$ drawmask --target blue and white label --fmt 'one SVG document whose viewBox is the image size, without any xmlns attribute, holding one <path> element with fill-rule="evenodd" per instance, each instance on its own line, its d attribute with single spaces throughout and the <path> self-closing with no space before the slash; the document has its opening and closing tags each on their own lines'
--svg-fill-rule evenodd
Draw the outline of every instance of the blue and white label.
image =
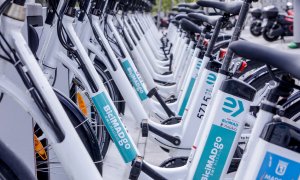
<svg viewBox="0 0 300 180">
<path fill-rule="evenodd" d="M 194 87 L 196 80 L 198 76 L 199 71 L 202 63 L 202 59 L 200 59 L 198 58 L 193 71 L 192 74 L 192 78 L 191 78 L 187 89 L 184 94 L 184 97 L 179 110 L 178 115 L 179 116 L 183 116 L 184 110 L 185 110 L 190 98 L 191 93 Z"/>
<path fill-rule="evenodd" d="M 200 69 L 202 64 L 202 59 L 198 58 L 197 61 L 197 63 L 195 69 L 197 73 L 196 75 L 198 75 Z"/>
<path fill-rule="evenodd" d="M 207 139 L 200 139 L 205 142 L 204 148 L 200 156 L 199 162 L 195 173 L 193 179 L 196 180 L 209 180 L 220 179 L 226 172 L 225 166 L 230 162 L 236 148 L 239 137 L 244 125 L 244 120 L 248 110 L 250 106 L 250 102 L 234 96 L 218 91 L 216 99 L 216 104 L 212 105 L 212 112 L 211 119 L 207 120 L 210 122 L 204 127 L 210 130 Z M 246 110 L 239 110 L 242 111 L 235 116 L 231 116 L 234 111 L 229 112 L 223 110 L 224 107 L 228 107 L 227 102 L 229 101 L 228 99 L 232 100 L 236 102 L 241 102 L 241 106 Z M 236 110 L 235 108 L 232 109 Z"/>
<path fill-rule="evenodd" d="M 215 73 L 209 73 L 209 74 L 206 81 L 207 84 L 211 85 L 215 83 L 217 77 Z"/>
<path fill-rule="evenodd" d="M 267 151 L 263 161 L 258 174 L 256 178 L 258 180 L 299 180 L 300 178 L 300 163 L 275 154 Z"/>
<path fill-rule="evenodd" d="M 180 109 L 178 113 L 179 116 L 183 116 L 183 114 L 189 99 L 193 88 L 196 80 L 197 79 L 193 78 L 190 80 L 189 86 L 188 84 L 188 88 L 185 94 L 184 98 L 180 107 Z"/>
<path fill-rule="evenodd" d="M 105 126 L 118 149 L 123 158 L 126 163 L 130 162 L 135 159 L 137 153 L 135 148 L 131 142 L 131 140 L 128 135 L 126 130 L 120 118 L 115 111 L 115 110 L 106 96 L 104 92 L 102 92 L 92 98 L 94 104 L 97 110 L 100 115 Z"/>
<path fill-rule="evenodd" d="M 239 119 L 235 119 L 235 117 L 239 116 L 240 114 L 244 112 L 244 106 L 242 100 L 236 98 L 231 96 L 226 96 L 228 97 L 225 97 L 222 108 L 222 111 L 231 116 L 224 116 L 224 117 L 220 119 L 219 124 L 222 127 L 236 132 L 238 129 L 240 124 Z"/>
<path fill-rule="evenodd" d="M 243 104 L 242 101 L 234 99 L 235 98 L 230 97 L 226 97 L 226 100 L 223 105 L 223 108 L 222 108 L 224 112 L 231 114 L 232 117 L 235 117 L 242 113 L 244 110 Z"/>
<path fill-rule="evenodd" d="M 147 93 L 144 87 L 143 82 L 141 79 L 141 78 L 137 71 L 134 70 L 130 64 L 128 60 L 124 60 L 122 63 L 123 68 L 132 85 L 135 89 L 139 96 L 142 101 L 148 98 Z"/>
<path fill-rule="evenodd" d="M 202 154 L 193 179 L 198 180 L 219 179 L 223 170 L 225 164 L 234 139 L 236 134 L 236 132 L 229 130 L 226 129 L 216 125 L 213 125 L 212 127 L 206 143 L 205 148 Z"/>
</svg>

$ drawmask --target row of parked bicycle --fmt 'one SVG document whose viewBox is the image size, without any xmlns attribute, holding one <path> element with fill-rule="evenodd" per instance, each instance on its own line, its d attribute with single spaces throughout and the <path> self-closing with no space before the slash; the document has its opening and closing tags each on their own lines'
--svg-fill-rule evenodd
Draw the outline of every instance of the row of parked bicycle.
<svg viewBox="0 0 300 180">
<path fill-rule="evenodd" d="M 299 55 L 283 52 L 245 41 L 239 40 L 252 0 L 237 1 L 228 3 L 215 1 L 203 0 L 191 4 L 187 3 L 179 4 L 174 18 L 169 26 L 166 34 L 162 34 L 155 26 L 151 13 L 153 2 L 142 0 L 100 0 L 86 1 L 68 0 L 64 1 L 50 0 L 47 9 L 47 15 L 43 15 L 42 7 L 35 3 L 27 3 L 23 0 L 6 0 L 0 7 L 0 63 L 0 81 L 1 99 L 9 98 L 17 102 L 32 118 L 34 122 L 33 138 L 34 142 L 36 172 L 32 172 L 6 144 L 0 141 L 0 179 L 51 179 L 51 175 L 61 168 L 70 179 L 102 179 L 102 175 L 111 172 L 102 171 L 109 145 L 116 146 L 119 154 L 130 168 L 129 179 L 300 179 L 300 136 L 299 115 L 300 97 L 298 81 L 300 77 Z M 148 137 L 170 155 L 170 159 L 162 159 L 161 165 L 157 166 L 145 161 L 135 144 L 121 119 L 125 109 L 125 102 L 144 137 Z M 8 66 L 13 66 L 22 80 L 22 85 L 10 80 L 7 74 Z M 232 35 L 220 31 L 227 26 L 231 17 L 239 15 Z M 216 15 L 207 15 L 198 8 L 203 7 L 216 9 Z M 25 35 L 21 28 L 27 28 Z M 6 113 L 18 113 L 13 110 Z"/>
</svg>

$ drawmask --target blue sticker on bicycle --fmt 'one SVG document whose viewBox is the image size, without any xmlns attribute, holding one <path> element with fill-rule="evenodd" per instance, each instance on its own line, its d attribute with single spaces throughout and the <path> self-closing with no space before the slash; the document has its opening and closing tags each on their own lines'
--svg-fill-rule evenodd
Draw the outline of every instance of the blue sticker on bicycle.
<svg viewBox="0 0 300 180">
<path fill-rule="evenodd" d="M 188 102 L 193 88 L 196 80 L 197 79 L 193 78 L 190 80 L 189 86 L 188 84 L 188 88 L 184 96 L 183 102 L 182 103 L 178 114 L 179 116 L 183 116 L 183 114 Z"/>
<path fill-rule="evenodd" d="M 235 138 L 236 132 L 232 131 L 216 125 L 212 125 L 211 129 L 204 147 L 205 147 L 201 155 L 200 160 L 193 178 L 193 180 L 206 180 L 210 179 L 212 180 L 219 179 L 223 170 L 225 164 L 231 148 Z"/>
<path fill-rule="evenodd" d="M 126 130 L 120 118 L 109 101 L 107 97 L 104 92 L 103 92 L 93 97 L 92 98 L 92 99 L 96 108 L 100 115 L 105 126 L 118 149 L 123 158 L 126 163 L 130 162 L 135 159 L 137 153 L 131 142 L 131 140 L 128 135 Z"/>
<path fill-rule="evenodd" d="M 127 59 L 126 61 L 122 62 L 122 65 L 124 70 L 131 83 L 135 89 L 139 96 L 142 101 L 148 98 L 147 93 L 146 95 L 146 90 L 144 89 L 143 84 L 140 79 L 139 77 L 131 66 Z"/>
<path fill-rule="evenodd" d="M 258 180 L 299 180 L 300 178 L 300 163 L 283 157 L 277 155 L 269 152 L 267 152 L 260 168 L 260 170 L 256 178 Z"/>
</svg>

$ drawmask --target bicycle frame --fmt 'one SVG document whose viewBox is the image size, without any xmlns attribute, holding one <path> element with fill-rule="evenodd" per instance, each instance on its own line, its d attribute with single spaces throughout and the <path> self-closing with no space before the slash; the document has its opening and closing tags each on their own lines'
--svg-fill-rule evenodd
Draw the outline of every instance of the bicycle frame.
<svg viewBox="0 0 300 180">
<path fill-rule="evenodd" d="M 170 125 L 166 126 L 153 123 L 150 122 L 152 121 L 148 121 L 149 125 L 163 132 L 174 136 L 180 134 L 180 137 L 183 137 L 184 141 L 181 143 L 184 143 L 183 150 L 186 151 L 190 149 L 186 147 L 188 147 L 192 144 L 194 135 L 196 133 L 199 126 L 199 122 L 197 118 L 191 119 L 193 118 L 188 118 L 181 124 L 179 124 L 171 126 Z M 167 148 L 174 146 L 161 138 L 155 137 L 159 143 L 163 146 L 167 146 Z M 100 29 L 97 30 L 97 31 L 102 41 L 105 45 L 105 47 L 109 49 L 108 41 L 104 38 Z M 133 107 L 134 107 L 136 111 L 137 104 L 133 104 L 132 93 L 130 97 L 126 98 L 126 94 L 124 91 L 125 95 L 125 100 Z M 123 90 L 122 85 L 125 85 L 117 82 L 121 80 L 123 83 L 124 79 L 120 80 L 125 76 L 115 76 L 112 74 L 117 84 L 121 86 L 121 91 Z M 89 42 L 87 48 L 98 56 L 100 56 L 96 48 L 92 48 L 93 44 Z M 97 22 L 97 16 L 93 21 L 95 27 L 99 27 L 99 25 Z M 117 71 L 121 69 L 117 64 L 117 60 L 114 60 L 116 68 L 116 72 Z M 140 119 L 147 119 L 145 116 L 141 118 L 136 115 L 139 113 L 135 114 L 134 112 L 134 116 L 135 116 L 137 120 Z M 115 58 L 113 53 L 109 53 L 111 58 L 111 59 Z M 111 70 L 113 68 L 109 68 L 111 73 L 115 73 L 115 71 Z M 89 32 L 86 28 L 83 32 Z M 181 149 L 182 148 L 176 147 L 173 148 L 177 149 Z M 141 123 L 141 120 L 137 122 Z M 110 66 L 107 62 L 108 67 Z M 83 42 L 87 42 L 89 41 L 85 41 Z M 127 93 L 128 95 L 128 91 L 126 91 Z M 193 133 L 191 133 L 191 129 Z M 116 32 L 113 33 L 116 34 Z M 129 99 L 129 101 L 126 100 Z M 186 140 L 189 139 L 191 140 Z"/>
<path fill-rule="evenodd" d="M 183 75 L 185 71 L 186 72 L 189 66 L 186 66 L 190 61 L 197 53 L 193 53 L 193 51 L 194 51 L 192 47 L 195 46 L 192 44 L 194 44 L 192 40 L 190 44 L 189 42 L 189 48 L 186 49 L 191 49 L 191 53 L 189 50 L 190 53 L 185 53 L 185 58 L 183 58 L 188 60 L 184 63 L 185 65 L 185 66 L 182 66 L 181 70 L 183 69 L 185 70 L 181 71 Z M 120 21 L 120 16 L 117 15 L 116 18 L 119 24 L 124 27 L 124 24 L 126 28 L 123 28 L 126 36 L 127 38 L 128 42 L 129 41 L 131 40 L 128 40 L 131 37 L 135 38 L 133 33 L 131 33 L 132 31 L 127 22 L 125 20 L 123 24 L 121 20 Z M 137 58 L 140 56 L 136 55 L 139 53 L 134 53 L 136 59 L 138 59 L 137 65 L 140 70 L 141 68 L 140 72 L 144 75 L 146 73 L 143 73 L 145 69 L 145 68 L 138 64 L 142 61 L 141 59 L 143 58 Z M 182 75 L 179 75 L 179 79 L 177 76 L 177 79 L 179 82 L 177 86 L 177 90 L 175 91 L 179 91 L 178 88 L 178 87 L 182 87 L 180 86 L 183 82 L 184 79 L 185 81 L 185 77 L 184 75 L 181 79 L 180 76 Z M 144 54 L 142 48 L 140 48 L 139 51 L 140 54 Z M 127 29 L 130 31 L 128 32 L 132 35 L 129 37 L 127 34 Z M 159 92 L 163 92 L 164 88 L 159 86 L 160 87 L 158 88 L 163 90 Z M 148 77 L 150 76 L 146 74 L 145 76 Z M 134 41 L 139 41 L 136 39 L 134 39 Z M 129 43 L 131 44 L 135 44 L 137 43 Z M 150 81 L 146 80 L 146 83 Z M 136 47 L 140 47 L 137 45 L 136 45 Z M 138 28 L 140 27 L 135 27 Z M 151 84 L 150 82 L 149 84 Z M 134 50 L 134 47 L 133 48 Z"/>
<path fill-rule="evenodd" d="M 193 54 L 193 55 L 191 58 L 193 63 L 190 67 L 191 70 L 193 66 L 193 73 L 189 74 L 186 78 L 181 78 L 184 79 L 185 79 L 186 82 L 184 87 L 179 91 L 183 93 L 179 93 L 178 98 L 178 100 L 174 103 L 177 103 L 177 107 L 179 105 L 182 105 L 177 108 L 178 109 L 177 111 L 179 116 L 182 116 L 188 100 L 192 89 L 193 89 L 194 83 L 198 73 L 198 69 L 201 73 L 201 70 L 199 70 L 200 59 L 199 58 L 198 62 L 199 63 L 195 64 L 197 61 L 194 59 L 193 58 L 197 56 L 198 55 L 200 50 L 197 48 Z M 136 60 L 136 61 L 142 59 L 139 55 L 140 54 L 144 55 L 143 54 L 143 51 L 139 49 L 139 51 L 138 53 L 134 47 L 132 48 L 132 52 Z M 144 68 L 142 64 L 143 64 L 143 61 L 136 62 L 136 63 L 140 70 L 141 68 L 141 72 L 145 72 L 147 71 L 147 68 Z M 124 28 L 124 33 L 126 36 L 128 41 L 130 41 L 130 38 L 128 34 L 127 36 L 127 29 Z M 119 19 L 117 15 L 117 19 L 121 25 L 122 27 L 123 25 L 120 21 L 120 17 Z M 148 77 L 150 76 L 146 75 L 146 82 L 149 82 Z M 149 84 L 155 84 L 151 82 L 150 83 L 146 83 Z M 132 45 L 135 43 L 129 43 Z M 125 25 L 127 24 L 125 20 Z M 187 82 L 190 82 L 188 85 Z M 135 47 L 139 47 L 138 45 Z M 186 79 L 190 79 L 189 81 Z M 142 74 L 144 75 L 146 73 Z M 149 87 L 153 87 L 153 85 L 152 86 Z M 161 87 L 158 88 L 161 89 Z"/>
<path fill-rule="evenodd" d="M 64 110 L 63 109 L 47 80 L 44 76 L 34 56 L 27 45 L 21 33 L 21 29 L 23 26 L 24 17 L 20 16 L 14 17 L 23 11 L 23 6 L 11 4 L 20 11 L 15 14 L 8 11 L 8 16 L 2 16 L 1 20 L 2 30 L 3 33 L 8 40 L 8 43 L 15 49 L 24 65 L 24 71 L 26 71 L 33 81 L 37 91 L 38 91 L 48 107 L 50 112 L 54 117 L 54 122 L 50 122 L 44 117 L 32 98 L 28 97 L 28 93 L 22 92 L 20 90 L 15 84 L 5 77 L 4 70 L 7 62 L 1 60 L 1 83 L 0 87 L 3 92 L 5 92 L 18 102 L 26 111 L 30 113 L 46 135 L 49 141 L 53 144 L 53 148 L 64 169 L 69 177 L 75 179 L 81 179 L 87 177 L 94 179 L 102 179 L 98 171 L 92 161 Z M 58 134 L 58 132 L 62 132 L 62 134 Z M 32 88 L 27 91 L 33 90 Z"/>
<path fill-rule="evenodd" d="M 135 160 L 138 155 L 138 153 L 133 143 L 130 138 L 127 134 L 127 132 L 121 129 L 122 137 L 126 137 L 121 139 L 119 134 L 114 133 L 115 127 L 110 124 L 110 122 L 113 121 L 117 127 L 123 127 L 122 123 L 117 115 L 117 110 L 113 107 L 112 102 L 108 97 L 104 90 L 100 86 L 99 94 L 93 97 L 96 106 L 99 111 L 101 116 L 113 139 L 115 138 L 116 145 L 126 163 Z M 185 166 L 178 168 L 170 169 L 166 169 L 160 168 L 150 165 L 146 162 L 143 162 L 147 165 L 153 170 L 160 174 L 164 177 L 170 179 L 175 176 L 179 178 L 185 178 L 187 174 L 189 179 L 194 177 L 196 180 L 198 176 L 201 175 L 201 169 L 205 168 L 205 164 L 201 164 L 203 158 L 207 149 L 200 145 L 207 144 L 206 140 L 204 141 L 198 141 L 203 134 L 201 133 L 205 132 L 205 136 L 209 137 L 211 134 L 208 130 L 213 127 L 212 124 L 206 123 L 206 131 L 198 131 L 197 137 L 195 142 L 196 146 L 194 147 L 199 147 L 199 149 L 192 152 L 191 157 L 189 163 Z M 217 119 L 220 120 L 219 118 L 231 119 L 233 121 L 237 121 L 245 118 L 250 107 L 251 98 L 242 98 L 236 94 L 230 92 L 224 87 L 221 92 L 219 92 L 216 98 L 218 103 L 214 103 L 212 107 L 218 108 L 223 106 L 229 108 L 233 102 L 232 99 L 240 105 L 243 106 L 243 111 L 238 113 L 232 111 L 225 108 L 221 109 L 217 109 L 218 113 L 213 113 L 216 116 L 210 116 L 209 123 L 213 122 Z M 228 167 L 229 163 L 228 159 L 232 156 L 234 147 L 236 147 L 238 137 L 241 133 L 244 121 L 241 121 L 238 125 L 239 127 L 234 134 L 230 137 L 232 141 L 226 145 L 227 151 L 228 151 L 224 158 L 228 158 L 223 162 L 223 167 L 220 168 L 221 172 L 218 172 L 221 177 L 223 177 L 227 166 Z M 84 59 L 88 59 L 84 52 L 83 48 L 80 44 L 79 40 L 76 37 L 75 32 L 72 26 L 73 18 L 68 18 L 64 17 L 64 22 L 66 25 L 67 32 L 78 49 Z M 247 86 L 244 86 L 250 91 L 253 96 L 254 92 L 252 89 Z M 236 113 L 238 115 L 233 117 L 233 120 L 231 116 Z M 218 139 L 218 143 L 221 143 L 222 139 Z M 221 114 L 221 117 L 217 117 L 217 114 Z M 148 170 L 148 175 L 152 176 L 151 175 Z M 101 84 L 97 79 L 97 83 Z M 231 101 L 228 97 L 232 97 Z M 127 147 L 127 151 L 123 149 Z M 94 76 L 96 77 L 96 72 Z M 99 28 L 99 24 L 97 27 Z"/>
<path fill-rule="evenodd" d="M 151 136 L 154 136 L 155 138 L 163 147 L 170 148 L 175 147 L 176 151 L 183 150 L 184 154 L 189 151 L 189 147 L 190 147 L 192 143 L 201 121 L 198 120 L 198 118 L 187 118 L 187 120 L 183 121 L 184 123 L 171 126 L 167 126 L 161 125 L 147 121 L 151 127 L 173 136 L 177 136 L 180 135 L 184 141 L 182 142 L 183 148 L 176 147 L 171 143 L 163 139 L 158 137 L 151 133 Z M 114 71 L 107 62 L 106 64 L 109 68 L 111 73 L 113 74 L 117 71 L 121 69 L 118 65 L 118 61 L 112 52 L 112 50 L 109 50 L 110 58 L 116 60 L 113 60 L 115 66 L 117 70 Z M 102 30 L 96 28 L 97 33 L 107 49 L 111 49 L 107 41 L 101 31 Z M 126 97 L 126 94 L 128 94 L 127 90 L 124 95 L 125 95 L 125 100 L 129 103 L 131 108 L 136 110 L 137 106 L 133 101 L 132 94 L 130 97 Z M 121 77 L 120 73 L 117 77 L 117 75 L 113 76 L 115 80 L 120 87 L 123 87 L 124 83 L 118 83 L 118 81 L 124 81 L 125 79 L 121 80 L 124 75 L 124 73 Z M 97 48 L 92 48 L 93 44 L 92 43 L 88 43 L 87 47 L 91 51 L 98 56 L 101 56 L 97 50 Z M 138 116 L 139 113 L 134 114 L 138 122 L 140 123 L 144 120 L 148 120 L 146 116 Z M 97 17 L 93 16 L 94 18 L 93 22 L 95 27 L 101 26 L 96 22 L 99 21 Z M 85 32 L 91 32 L 86 29 L 82 32 L 88 33 Z M 89 41 L 89 37 L 86 38 L 88 39 L 83 42 L 87 42 Z M 113 34 L 118 34 L 115 30 Z M 111 30 L 114 27 L 111 25 Z M 123 46 L 124 52 L 126 50 Z M 82 29 L 77 27 L 76 29 Z M 137 84 L 136 87 L 140 87 Z M 123 88 L 120 88 L 122 92 Z M 175 152 L 181 154 L 181 152 Z M 197 111 L 198 114 L 198 108 Z M 207 81 L 202 81 L 205 82 Z"/>
<path fill-rule="evenodd" d="M 50 50 L 44 53 L 49 53 L 49 56 L 45 55 L 46 59 L 43 60 L 43 64 L 51 68 L 45 68 L 44 71 L 49 80 L 54 78 L 49 78 L 55 76 L 53 71 L 57 66 L 57 61 L 61 61 L 74 75 L 80 79 L 86 88 L 86 92 L 88 92 L 89 96 L 93 97 L 94 95 L 89 86 L 89 84 L 85 78 L 83 72 L 78 69 L 78 65 L 67 56 L 60 50 L 60 46 L 57 38 L 53 37 L 56 27 L 56 25 L 52 25 L 51 27 L 49 26 L 46 34 L 52 35 L 52 40 L 49 44 L 53 45 L 47 50 Z M 118 60 L 115 58 L 112 58 L 114 66 L 117 70 L 115 72 L 110 64 L 106 64 L 110 70 L 111 74 L 115 77 L 115 81 L 122 87 L 123 93 L 125 98 L 130 100 L 133 113 L 136 110 L 135 116 L 137 121 L 140 123 L 144 120 L 148 120 L 148 116 L 142 108 L 142 105 L 135 103 L 139 102 L 138 97 L 132 95 L 135 93 L 130 84 L 128 80 L 127 81 L 119 77 L 124 77 L 125 75 L 123 71 L 119 71 L 122 69 L 119 64 Z M 76 40 L 77 46 L 83 48 L 81 49 L 78 48 L 78 51 L 86 55 L 82 59 L 87 63 L 91 63 L 90 58 L 87 58 L 86 53 L 78 39 L 73 27 L 71 19 L 68 17 L 70 21 L 65 21 L 66 29 L 71 37 Z M 149 123 L 155 127 L 158 126 L 166 133 L 175 133 L 180 132 L 178 129 L 179 125 L 171 126 L 166 126 L 158 124 L 154 122 Z M 98 32 L 99 36 L 105 39 L 104 43 L 107 43 L 106 40 L 101 30 L 100 31 L 99 19 L 97 16 L 93 16 L 94 20 L 93 22 L 97 32 Z M 87 47 L 97 55 L 100 57 L 104 56 L 99 53 L 100 47 L 95 46 L 93 47 L 90 43 Z M 166 144 L 171 143 L 158 136 L 154 134 L 155 139 L 159 139 L 161 143 L 162 142 L 166 141 Z M 111 49 L 107 48 L 107 52 L 113 57 L 115 55 Z M 95 71 L 94 67 L 90 67 L 89 72 L 95 72 L 95 76 L 99 76 Z M 50 56 L 52 52 L 57 52 L 58 56 Z M 97 84 L 104 84 L 101 80 Z M 106 47 L 111 47 L 107 44 L 106 44 Z M 49 59 L 46 57 L 51 57 Z M 132 94 L 127 92 L 132 92 Z M 46 46 L 43 48 L 47 48 Z M 140 110 L 136 109 L 140 108 Z"/>
<path fill-rule="evenodd" d="M 132 49 L 130 50 L 132 55 L 134 58 L 135 63 L 147 85 L 148 89 L 158 88 L 159 89 L 159 93 L 165 97 L 169 97 L 171 95 L 176 94 L 176 91 L 175 86 L 163 86 L 154 82 L 155 79 L 161 79 L 162 77 L 163 76 L 165 79 L 165 76 L 159 74 L 156 74 L 153 69 L 151 64 L 148 59 L 143 50 L 140 43 L 138 43 L 139 41 L 130 26 L 127 20 L 123 23 L 119 18 L 121 17 L 117 16 L 118 23 L 122 26 L 127 28 L 123 28 L 124 32 L 126 38 L 132 46 L 131 47 Z M 170 80 L 166 80 L 166 84 L 168 81 Z"/>
<path fill-rule="evenodd" d="M 133 89 L 128 80 L 121 78 L 126 76 L 122 69 L 120 64 L 104 35 L 102 31 L 100 30 L 99 17 L 92 15 L 93 21 L 92 21 L 96 32 L 104 45 L 109 57 L 113 63 L 114 69 L 108 61 L 102 61 L 106 64 L 109 71 L 113 77 L 115 82 L 120 88 L 121 93 L 123 94 L 125 99 L 132 111 L 137 122 L 141 123 L 146 120 L 149 124 L 151 126 L 170 136 L 174 136 L 181 132 L 181 124 L 171 125 L 163 125 L 156 123 L 152 121 L 147 121 L 148 119 L 147 113 L 143 109 L 143 105 L 139 104 L 140 102 L 138 97 L 145 97 L 144 102 L 142 103 L 149 103 L 149 98 L 146 98 L 144 93 L 136 95 Z M 100 47 L 88 42 L 88 41 L 83 40 L 87 49 L 99 57 L 101 57 L 101 54 L 99 50 Z M 158 142 L 159 142 L 161 146 L 172 146 L 172 143 L 159 136 L 152 132 L 151 135 Z M 127 57 L 120 62 L 128 63 Z M 84 31 L 85 33 L 91 31 L 86 28 Z M 127 68 L 132 66 L 128 65 Z M 131 91 L 133 93 L 127 93 Z M 132 73 L 136 71 L 133 70 Z"/>
<path fill-rule="evenodd" d="M 183 84 L 184 80 L 185 81 L 187 81 L 187 79 L 191 79 L 188 82 L 190 82 L 190 85 L 188 86 L 187 82 L 185 84 L 186 84 L 184 88 L 182 89 L 186 89 L 182 92 L 186 92 L 183 94 L 186 94 L 187 88 L 189 88 L 189 92 L 184 96 L 178 100 L 179 104 L 181 104 L 180 108 L 177 112 L 179 111 L 178 115 L 179 114 L 181 116 L 183 115 L 183 111 L 185 108 L 187 102 L 189 98 L 189 95 L 192 89 L 193 85 L 193 83 L 192 82 L 195 81 L 195 76 L 194 74 L 194 79 L 190 78 L 187 78 L 192 76 L 192 74 L 189 74 L 191 75 L 181 78 L 181 79 L 179 84 Z M 199 53 L 198 49 L 192 56 L 190 54 L 188 59 L 193 59 L 193 57 L 196 57 Z M 193 64 L 193 65 L 189 67 L 191 70 L 192 67 L 197 68 L 195 64 Z M 184 98 L 184 105 L 182 105 L 183 98 Z M 140 59 L 139 56 L 136 55 L 137 59 Z M 141 62 L 137 62 L 137 65 L 140 67 L 138 64 Z M 184 69 L 187 69 L 187 66 L 185 66 Z M 145 68 L 140 68 L 144 71 Z M 181 94 L 179 94 L 179 97 L 181 97 Z M 126 28 L 124 31 L 126 32 Z M 187 70 L 182 71 L 184 72 Z M 135 53 L 133 54 L 138 54 L 136 53 Z M 197 72 L 193 73 L 196 74 L 196 73 Z M 197 71 L 196 69 L 195 71 Z M 126 22 L 125 23 L 126 25 Z M 147 80 L 146 81 L 147 83 Z"/>
</svg>

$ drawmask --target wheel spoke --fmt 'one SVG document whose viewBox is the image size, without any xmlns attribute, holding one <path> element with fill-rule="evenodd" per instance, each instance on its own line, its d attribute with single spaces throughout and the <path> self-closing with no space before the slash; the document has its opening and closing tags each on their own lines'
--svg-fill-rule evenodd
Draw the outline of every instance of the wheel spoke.
<svg viewBox="0 0 300 180">
<path fill-rule="evenodd" d="M 87 119 L 85 120 L 75 127 L 75 129 L 87 122 L 89 121 L 89 118 L 85 118 Z"/>
</svg>

